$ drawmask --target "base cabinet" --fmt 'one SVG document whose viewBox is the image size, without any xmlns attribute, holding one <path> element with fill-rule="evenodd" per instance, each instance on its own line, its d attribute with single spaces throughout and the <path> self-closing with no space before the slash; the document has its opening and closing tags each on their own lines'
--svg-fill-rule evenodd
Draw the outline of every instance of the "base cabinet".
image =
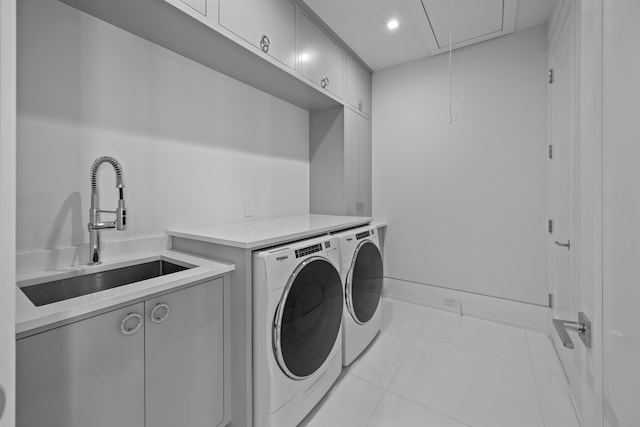
<svg viewBox="0 0 640 427">
<path fill-rule="evenodd" d="M 225 333 L 225 278 L 218 278 L 119 309 L 21 339 L 17 341 L 17 427 L 164 427 L 186 425 L 193 427 L 212 427 L 228 423 L 228 412 L 224 400 L 227 379 Z"/>
<path fill-rule="evenodd" d="M 130 314 L 143 314 L 144 304 L 133 305 L 19 340 L 16 346 L 17 404 L 16 425 L 20 427 L 110 427 L 114 426 L 129 427 L 144 426 L 144 334 L 140 331 L 126 335 L 120 330 L 125 317 L 131 316 L 123 327 L 131 329 L 136 325 Z"/>
<path fill-rule="evenodd" d="M 223 305 L 223 286 L 204 284 L 153 299 L 145 302 L 145 318 L 149 320 L 145 326 L 146 408 L 147 426 L 160 427 L 173 427 L 185 425 L 196 427 L 208 427 L 220 425 L 224 419 L 224 386 Z"/>
</svg>

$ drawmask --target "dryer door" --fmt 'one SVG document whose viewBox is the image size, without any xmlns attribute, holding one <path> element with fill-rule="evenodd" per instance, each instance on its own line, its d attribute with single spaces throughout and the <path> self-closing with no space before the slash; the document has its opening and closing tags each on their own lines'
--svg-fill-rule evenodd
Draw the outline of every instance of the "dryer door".
<svg viewBox="0 0 640 427">
<path fill-rule="evenodd" d="M 306 260 L 298 266 L 288 282 L 277 310 L 274 325 L 274 350 L 281 369 L 291 378 L 302 379 L 311 375 L 322 366 L 333 348 L 340 331 L 343 306 L 342 285 L 339 273 L 333 265 L 323 257 L 313 257 Z"/>
<path fill-rule="evenodd" d="M 383 268 L 382 257 L 377 246 L 369 240 L 365 240 L 360 243 L 355 251 L 351 266 L 347 277 L 346 292 L 347 307 L 353 319 L 359 324 L 365 324 L 372 318 L 375 313 L 381 298 L 382 293 L 383 275 Z"/>
</svg>

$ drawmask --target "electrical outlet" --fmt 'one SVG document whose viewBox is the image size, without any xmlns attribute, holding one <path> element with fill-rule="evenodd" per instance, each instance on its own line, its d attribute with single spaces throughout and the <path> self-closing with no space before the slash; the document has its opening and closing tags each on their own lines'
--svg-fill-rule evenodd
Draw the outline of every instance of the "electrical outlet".
<svg viewBox="0 0 640 427">
<path fill-rule="evenodd" d="M 244 206 L 244 216 L 247 217 L 252 217 L 253 213 L 253 209 L 252 204 L 250 201 L 245 201 Z"/>
<path fill-rule="evenodd" d="M 442 304 L 445 306 L 449 307 L 458 308 L 459 304 L 459 303 L 455 298 L 443 297 L 442 300 Z"/>
</svg>

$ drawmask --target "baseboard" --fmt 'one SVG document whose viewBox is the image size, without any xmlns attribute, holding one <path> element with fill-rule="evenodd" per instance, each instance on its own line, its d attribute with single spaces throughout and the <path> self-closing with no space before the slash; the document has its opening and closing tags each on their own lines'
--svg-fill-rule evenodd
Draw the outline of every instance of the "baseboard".
<svg viewBox="0 0 640 427">
<path fill-rule="evenodd" d="M 461 291 L 424 284 L 385 277 L 383 291 L 385 297 L 444 310 L 458 313 L 460 308 L 456 303 L 460 303 L 464 315 L 491 321 L 543 333 L 548 334 L 547 319 L 547 307 Z M 443 299 L 450 299 L 449 303 L 456 302 L 453 306 L 444 304 Z"/>
</svg>

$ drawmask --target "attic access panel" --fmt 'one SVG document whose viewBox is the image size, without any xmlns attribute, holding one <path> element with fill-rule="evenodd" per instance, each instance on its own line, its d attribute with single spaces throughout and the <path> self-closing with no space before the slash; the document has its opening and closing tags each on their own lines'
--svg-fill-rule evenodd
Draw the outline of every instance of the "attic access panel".
<svg viewBox="0 0 640 427">
<path fill-rule="evenodd" d="M 453 20 L 452 43 L 454 49 L 511 33 L 515 30 L 517 7 L 518 0 L 417 0 L 425 19 L 422 28 L 423 35 L 432 54 L 444 52 L 449 49 L 449 27 L 450 1 Z"/>
</svg>

